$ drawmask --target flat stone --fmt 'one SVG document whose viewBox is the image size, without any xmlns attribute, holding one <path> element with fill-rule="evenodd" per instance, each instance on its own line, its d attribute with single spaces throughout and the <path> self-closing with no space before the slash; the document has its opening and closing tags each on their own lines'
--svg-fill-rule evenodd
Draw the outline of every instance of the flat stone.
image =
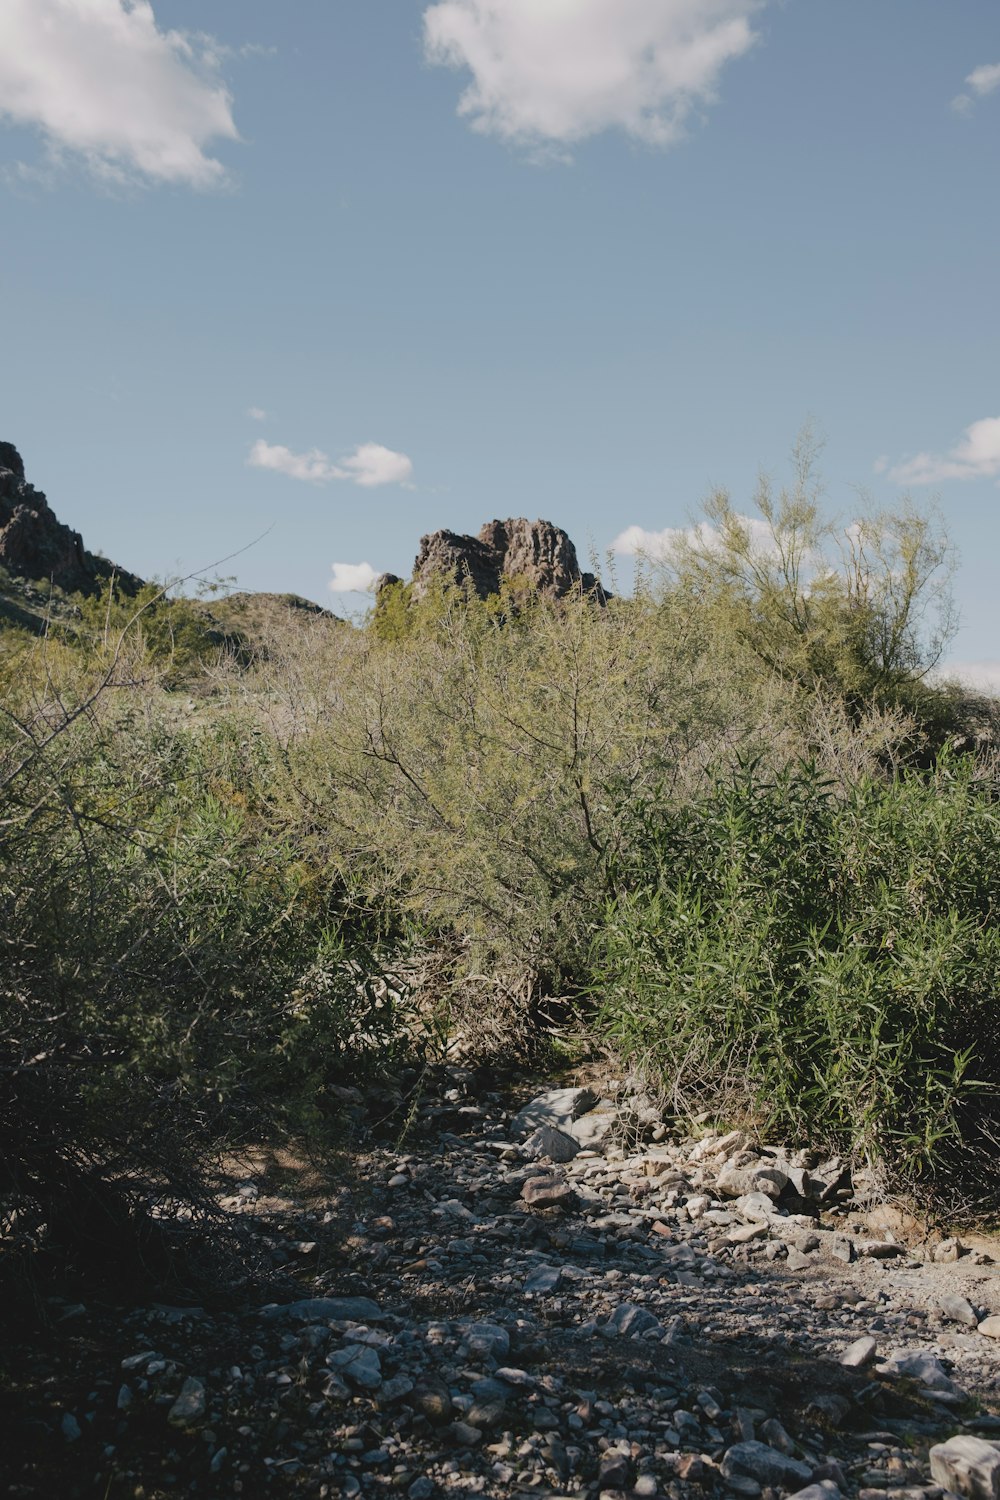
<svg viewBox="0 0 1000 1500">
<path fill-rule="evenodd" d="M 768 1234 L 768 1227 L 766 1223 L 757 1222 L 743 1225 L 730 1230 L 725 1237 L 727 1242 L 731 1244 L 744 1244 L 756 1239 L 766 1238 Z"/>
<path fill-rule="evenodd" d="M 492 1358 L 499 1359 L 506 1357 L 510 1349 L 510 1337 L 506 1329 L 495 1323 L 484 1321 L 475 1321 L 466 1326 L 462 1331 L 462 1335 L 471 1352 L 485 1355 Z"/>
<path fill-rule="evenodd" d="M 624 1303 L 615 1308 L 603 1326 L 603 1332 L 626 1337 L 633 1337 L 644 1334 L 652 1330 L 659 1330 L 663 1327 L 659 1319 L 647 1309 L 634 1304 Z"/>
<path fill-rule="evenodd" d="M 930 1449 L 931 1474 L 935 1482 L 952 1492 L 970 1497 L 970 1500 L 1000 1500 L 1000 1449 L 983 1439 L 967 1435 L 958 1435 Z"/>
<path fill-rule="evenodd" d="M 978 1326 L 978 1318 L 972 1306 L 966 1298 L 956 1293 L 939 1296 L 937 1305 L 942 1313 L 948 1320 L 973 1327 Z"/>
<path fill-rule="evenodd" d="M 789 1496 L 787 1500 L 839 1500 L 841 1492 L 837 1484 L 831 1480 L 824 1480 L 808 1485 Z"/>
<path fill-rule="evenodd" d="M 576 1140 L 583 1149 L 596 1150 L 603 1146 L 613 1134 L 619 1118 L 619 1113 L 614 1106 L 607 1104 L 587 1112 L 563 1127 L 566 1133 Z"/>
<path fill-rule="evenodd" d="M 353 1385 L 362 1389 L 373 1391 L 378 1389 L 382 1383 L 381 1365 L 377 1350 L 368 1345 L 353 1344 L 332 1352 L 326 1359 L 330 1366 Z"/>
<path fill-rule="evenodd" d="M 793 1245 L 789 1245 L 787 1253 L 786 1264 L 789 1269 L 795 1271 L 803 1270 L 814 1264 L 814 1260 L 808 1255 Z"/>
<path fill-rule="evenodd" d="M 812 1470 L 809 1466 L 761 1442 L 755 1441 L 735 1444 L 726 1451 L 720 1467 L 724 1477 L 746 1476 L 763 1485 L 789 1487 L 793 1485 L 800 1487 L 811 1479 Z"/>
<path fill-rule="evenodd" d="M 511 1123 L 511 1134 L 516 1138 L 522 1138 L 543 1125 L 564 1128 L 593 1108 L 598 1102 L 598 1095 L 588 1087 L 551 1090 L 538 1096 L 522 1109 Z"/>
<path fill-rule="evenodd" d="M 1000 1339 L 1000 1315 L 993 1314 L 987 1317 L 978 1324 L 978 1332 L 988 1337 Z"/>
<path fill-rule="evenodd" d="M 367 1323 L 383 1321 L 386 1316 L 374 1301 L 365 1297 L 319 1297 L 302 1299 L 288 1304 L 270 1304 L 260 1309 L 260 1316 L 269 1320 L 291 1319 L 296 1321 L 329 1322 L 337 1321 Z"/>
<path fill-rule="evenodd" d="M 378 1402 L 380 1406 L 387 1406 L 402 1400 L 413 1392 L 414 1386 L 414 1381 L 406 1375 L 398 1375 L 384 1381 L 378 1389 Z"/>
<path fill-rule="evenodd" d="M 482 1430 L 464 1421 L 455 1421 L 450 1428 L 450 1434 L 456 1445 L 462 1448 L 471 1448 L 478 1447 L 482 1440 L 483 1436 Z"/>
<path fill-rule="evenodd" d="M 956 1389 L 938 1358 L 926 1351 L 915 1351 L 899 1350 L 890 1354 L 878 1368 L 879 1373 L 913 1379 L 919 1382 L 930 1391 L 954 1394 Z"/>
<path fill-rule="evenodd" d="M 522 1187 L 521 1194 L 523 1201 L 533 1208 L 568 1208 L 575 1202 L 575 1191 L 564 1179 L 551 1175 L 530 1178 L 525 1181 Z"/>
<path fill-rule="evenodd" d="M 562 1271 L 560 1267 L 546 1266 L 540 1266 L 529 1274 L 524 1283 L 523 1290 L 528 1293 L 551 1293 L 557 1289 L 562 1279 Z"/>
<path fill-rule="evenodd" d="M 753 1191 L 736 1199 L 732 1206 L 737 1213 L 749 1220 L 755 1222 L 767 1222 L 774 1218 L 775 1214 L 774 1200 L 762 1191 Z"/>
<path fill-rule="evenodd" d="M 877 1342 L 874 1337 L 866 1335 L 860 1337 L 850 1344 L 840 1356 L 839 1363 L 844 1367 L 850 1369 L 861 1369 L 873 1361 L 877 1350 Z"/>
<path fill-rule="evenodd" d="M 554 1126 L 542 1125 L 525 1141 L 523 1149 L 534 1156 L 547 1158 L 553 1162 L 561 1164 L 571 1161 L 578 1155 L 582 1148 L 580 1144 L 573 1136 Z"/>
<path fill-rule="evenodd" d="M 204 1416 L 206 1408 L 206 1394 L 204 1384 L 196 1377 L 187 1377 L 184 1381 L 179 1394 L 167 1414 L 167 1420 L 173 1426 L 186 1427 L 198 1421 Z"/>
</svg>

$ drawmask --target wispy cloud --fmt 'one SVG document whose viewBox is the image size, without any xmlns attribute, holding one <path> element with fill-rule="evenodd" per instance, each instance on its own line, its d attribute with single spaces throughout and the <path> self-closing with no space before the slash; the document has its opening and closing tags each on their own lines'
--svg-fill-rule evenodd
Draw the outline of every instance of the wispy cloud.
<svg viewBox="0 0 1000 1500">
<path fill-rule="evenodd" d="M 952 107 L 962 113 L 968 113 L 978 99 L 986 96 L 1000 88 L 1000 63 L 978 66 L 964 79 L 969 91 L 961 93 L 952 100 Z"/>
<path fill-rule="evenodd" d="M 370 592 L 379 575 L 367 561 L 356 564 L 335 562 L 331 566 L 331 577 L 328 588 L 333 592 Z"/>
<path fill-rule="evenodd" d="M 372 488 L 390 484 L 411 485 L 414 465 L 408 456 L 376 443 L 363 443 L 347 456 L 334 463 L 322 450 L 314 448 L 299 454 L 282 445 L 273 445 L 260 438 L 251 448 L 248 461 L 251 466 L 276 471 L 298 480 L 320 484 L 338 481 L 349 481 L 363 488 Z"/>
<path fill-rule="evenodd" d="M 769 0 L 573 0 L 545 0 L 438 0 L 423 12 L 425 51 L 429 61 L 472 73 L 472 81 L 460 98 L 459 111 L 479 130 L 528 147 L 564 148 L 607 129 L 617 129 L 654 146 L 668 146 L 681 139 L 692 116 L 715 99 L 720 75 L 727 64 L 745 54 L 757 39 L 750 20 Z"/>
<path fill-rule="evenodd" d="M 247 409 L 247 416 L 252 420 L 256 422 L 261 422 L 267 419 L 267 412 L 261 408 L 256 406 L 252 406 Z"/>
<path fill-rule="evenodd" d="M 619 555 L 640 557 L 652 561 L 671 561 L 684 546 L 694 545 L 700 549 L 715 552 L 721 549 L 720 532 L 711 523 L 704 521 L 687 528 L 665 528 L 659 531 L 649 531 L 637 525 L 630 525 L 618 535 L 611 544 L 611 550 Z M 773 534 L 767 522 L 759 518 L 740 514 L 735 519 L 748 531 L 752 548 L 757 552 L 772 552 L 776 549 Z"/>
<path fill-rule="evenodd" d="M 889 469 L 889 478 L 899 484 L 922 485 L 957 480 L 992 478 L 1000 477 L 1000 416 L 978 420 L 966 428 L 960 440 L 944 454 L 921 452 Z"/>
<path fill-rule="evenodd" d="M 4 0 L 0 7 L 0 119 L 40 130 L 51 160 L 81 162 L 95 175 L 114 182 L 174 183 L 199 188 L 218 187 L 225 179 L 224 167 L 207 149 L 213 142 L 238 140 L 230 93 L 218 75 L 213 41 L 158 28 L 150 0 Z"/>
</svg>

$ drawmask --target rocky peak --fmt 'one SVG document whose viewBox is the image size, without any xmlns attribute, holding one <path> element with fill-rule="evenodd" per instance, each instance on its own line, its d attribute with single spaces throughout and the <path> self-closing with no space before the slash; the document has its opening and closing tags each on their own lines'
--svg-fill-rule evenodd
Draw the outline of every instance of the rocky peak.
<svg viewBox="0 0 1000 1500">
<path fill-rule="evenodd" d="M 96 593 L 103 582 L 113 577 L 125 593 L 134 594 L 142 587 L 142 580 L 86 550 L 80 534 L 58 520 L 43 493 L 26 481 L 23 461 L 17 449 L 10 442 L 0 442 L 0 562 L 12 575 L 29 580 L 49 580 L 68 592 Z"/>
<path fill-rule="evenodd" d="M 609 597 L 594 575 L 580 570 L 575 547 L 567 533 L 549 521 L 511 518 L 486 522 L 477 536 L 463 535 L 443 529 L 422 537 L 412 576 L 415 594 L 423 593 L 432 579 L 442 577 L 468 588 L 482 599 L 499 592 L 503 580 L 519 580 L 538 593 L 559 599 L 580 588 L 603 604 Z"/>
</svg>

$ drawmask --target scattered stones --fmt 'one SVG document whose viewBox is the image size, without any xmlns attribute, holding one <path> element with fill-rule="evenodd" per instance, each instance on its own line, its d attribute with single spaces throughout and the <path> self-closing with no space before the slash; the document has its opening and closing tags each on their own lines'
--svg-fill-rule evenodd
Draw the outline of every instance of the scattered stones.
<svg viewBox="0 0 1000 1500">
<path fill-rule="evenodd" d="M 128 1315 L 102 1374 L 46 1395 L 45 1418 L 67 1465 L 112 1449 L 107 1473 L 139 1472 L 128 1456 L 132 1435 L 173 1426 L 161 1460 L 164 1476 L 141 1476 L 146 1492 L 215 1494 L 220 1473 L 227 1494 L 405 1495 L 410 1500 L 446 1500 L 450 1493 L 542 1500 L 683 1500 L 692 1485 L 710 1500 L 778 1500 L 789 1493 L 810 1500 L 945 1500 L 929 1471 L 929 1443 L 954 1435 L 966 1388 L 988 1402 L 1000 1388 L 993 1341 L 1000 1335 L 1000 1269 L 966 1255 L 961 1265 L 906 1257 L 902 1225 L 846 1208 L 849 1178 L 843 1164 L 754 1144 L 743 1131 L 675 1142 L 653 1122 L 652 1101 L 627 1114 L 631 1136 L 613 1125 L 591 1149 L 568 1137 L 581 1121 L 619 1119 L 606 1101 L 567 1119 L 582 1101 L 577 1091 L 554 1091 L 557 1119 L 514 1131 L 497 1096 L 476 1097 L 469 1073 L 429 1099 L 406 1153 L 372 1150 L 358 1167 L 361 1192 L 343 1215 L 278 1198 L 261 1172 L 252 1197 L 231 1196 L 242 1227 L 259 1221 L 293 1285 L 312 1295 L 236 1315 L 160 1306 Z M 981 1410 L 966 1421 L 978 1438 L 1000 1436 L 1000 1418 Z M 566 1159 L 541 1166 L 533 1153 L 566 1137 Z M 955 1472 L 947 1487 L 970 1500 L 1000 1500 L 1000 1495 L 965 1487 Z M 198 1392 L 183 1423 L 171 1415 L 191 1386 Z M 746 1192 L 723 1194 L 718 1181 L 740 1175 Z M 866 1253 L 871 1244 L 892 1244 L 898 1252 L 883 1258 Z M 860 1239 L 862 1224 L 885 1240 Z"/>
</svg>

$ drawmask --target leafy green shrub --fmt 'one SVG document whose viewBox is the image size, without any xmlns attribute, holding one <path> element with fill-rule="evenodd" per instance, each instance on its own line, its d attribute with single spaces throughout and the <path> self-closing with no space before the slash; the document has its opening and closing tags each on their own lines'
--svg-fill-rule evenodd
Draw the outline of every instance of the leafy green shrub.
<svg viewBox="0 0 1000 1500">
<path fill-rule="evenodd" d="M 616 892 L 595 942 L 595 986 L 602 998 L 601 1025 L 615 1045 L 662 1080 L 682 1114 L 727 1099 L 777 1130 L 860 1153 L 912 1179 L 952 1160 L 959 1144 L 971 1153 L 988 1142 L 1000 1101 L 1000 1064 L 996 1044 L 996 977 L 1000 955 L 1000 820 L 995 809 L 998 787 L 970 758 L 944 757 L 930 776 L 904 772 L 891 779 L 863 778 L 839 793 L 813 764 L 798 764 L 773 777 L 753 763 L 721 775 L 708 793 L 679 808 L 654 795 L 635 807 L 627 853 L 613 871 Z"/>
</svg>

